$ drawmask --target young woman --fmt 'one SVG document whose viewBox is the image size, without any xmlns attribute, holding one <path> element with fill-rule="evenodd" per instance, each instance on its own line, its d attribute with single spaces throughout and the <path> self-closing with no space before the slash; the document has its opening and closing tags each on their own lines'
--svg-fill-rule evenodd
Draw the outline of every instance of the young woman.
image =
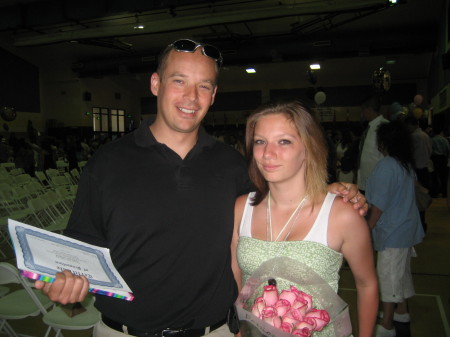
<svg viewBox="0 0 450 337">
<path fill-rule="evenodd" d="M 337 292 L 340 268 L 344 257 L 348 263 L 355 279 L 358 296 L 359 337 L 372 336 L 378 305 L 378 289 L 369 230 L 364 218 L 352 209 L 351 205 L 327 191 L 327 148 L 322 129 L 314 119 L 310 111 L 300 102 L 294 101 L 263 106 L 256 111 L 248 118 L 246 133 L 246 146 L 249 163 L 249 173 L 257 191 L 237 198 L 235 209 L 235 227 L 232 246 L 233 258 L 233 267 L 238 284 L 243 285 L 251 274 L 264 262 L 276 256 L 286 256 L 304 263 L 315 271 Z M 329 335 L 330 331 L 325 329 L 316 336 Z"/>
</svg>

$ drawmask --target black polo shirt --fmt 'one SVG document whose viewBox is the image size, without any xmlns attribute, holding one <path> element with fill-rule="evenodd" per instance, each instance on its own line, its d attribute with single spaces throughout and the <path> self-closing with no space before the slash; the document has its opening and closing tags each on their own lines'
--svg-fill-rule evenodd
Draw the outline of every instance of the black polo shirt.
<svg viewBox="0 0 450 337">
<path fill-rule="evenodd" d="M 191 327 L 196 328 L 209 326 L 223 319 L 236 297 L 236 287 L 231 268 L 230 245 L 233 227 L 234 205 L 236 197 L 249 191 L 251 187 L 244 161 L 240 154 L 231 147 L 215 140 L 202 129 L 199 133 L 198 142 L 183 160 L 168 147 L 156 141 L 149 129 L 149 123 L 144 122 L 136 131 L 101 147 L 89 161 L 83 171 L 78 189 L 78 194 L 66 234 L 75 238 L 110 249 L 113 262 L 133 292 L 135 298 L 133 302 L 97 295 L 96 306 L 106 317 L 141 330 L 157 330 L 167 328 Z"/>
</svg>

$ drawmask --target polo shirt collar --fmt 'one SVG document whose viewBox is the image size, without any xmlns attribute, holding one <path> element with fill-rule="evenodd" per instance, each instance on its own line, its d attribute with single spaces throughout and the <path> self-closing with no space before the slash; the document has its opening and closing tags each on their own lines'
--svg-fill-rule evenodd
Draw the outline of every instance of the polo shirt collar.
<svg viewBox="0 0 450 337">
<path fill-rule="evenodd" d="M 136 145 L 142 147 L 147 147 L 156 145 L 160 144 L 156 139 L 152 133 L 149 127 L 153 122 L 153 119 L 145 119 L 141 124 L 134 132 L 134 136 Z M 204 147 L 212 147 L 215 142 L 214 138 L 208 134 L 205 130 L 203 126 L 200 126 L 198 136 L 197 142 L 195 146 Z"/>
</svg>

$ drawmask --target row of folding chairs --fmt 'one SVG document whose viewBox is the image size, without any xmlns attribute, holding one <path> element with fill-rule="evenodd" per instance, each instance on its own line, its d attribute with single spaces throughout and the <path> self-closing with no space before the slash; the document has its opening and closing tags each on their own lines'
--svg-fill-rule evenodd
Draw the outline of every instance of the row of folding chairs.
<svg viewBox="0 0 450 337">
<path fill-rule="evenodd" d="M 6 162 L 4 163 L 0 163 L 0 170 L 3 170 L 4 169 L 9 172 L 10 171 L 16 168 L 14 162 Z"/>
<path fill-rule="evenodd" d="M 15 186 L 4 183 L 0 183 L 0 258 L 5 258 L 10 255 L 12 246 L 9 237 L 7 229 L 7 220 L 11 219 L 51 231 L 60 233 L 66 228 L 74 202 L 77 186 L 72 184 L 70 188 L 63 186 L 58 186 L 47 189 L 36 181 L 32 181 L 24 186 Z"/>
<path fill-rule="evenodd" d="M 24 320 L 30 317 L 41 316 L 42 322 L 47 328 L 45 337 L 48 337 L 53 330 L 55 337 L 63 337 L 62 330 L 86 330 L 92 328 L 100 319 L 100 314 L 94 306 L 94 297 L 89 294 L 83 302 L 81 303 L 85 311 L 72 317 L 66 313 L 64 307 L 53 302 L 39 290 L 33 288 L 33 281 L 27 279 L 21 275 L 16 267 L 8 263 L 2 262 L 0 265 L 0 284 L 3 290 L 0 294 L 0 332 L 8 336 L 13 337 L 23 336 L 22 331 L 16 331 L 21 326 L 25 326 L 25 324 L 13 324 L 18 327 L 15 330 L 10 323 L 12 321 Z"/>
<path fill-rule="evenodd" d="M 69 187 L 71 185 L 77 185 L 80 178 L 80 172 L 75 168 L 68 172 L 62 172 L 56 169 L 47 169 L 45 172 L 41 171 L 36 171 L 35 173 L 36 177 L 41 184 L 42 185 L 47 188 L 61 186 Z"/>
<path fill-rule="evenodd" d="M 80 175 L 79 171 L 76 169 L 74 169 L 69 172 L 62 172 L 56 169 L 47 169 L 46 172 L 40 171 L 35 171 L 35 177 L 31 177 L 28 173 L 21 173 L 13 175 L 9 172 L 1 171 L 0 169 L 0 183 L 6 183 L 17 186 L 23 186 L 34 180 L 38 182 L 43 186 L 47 188 L 60 186 L 64 186 L 68 187 L 71 185 L 77 185 L 79 181 Z"/>
</svg>

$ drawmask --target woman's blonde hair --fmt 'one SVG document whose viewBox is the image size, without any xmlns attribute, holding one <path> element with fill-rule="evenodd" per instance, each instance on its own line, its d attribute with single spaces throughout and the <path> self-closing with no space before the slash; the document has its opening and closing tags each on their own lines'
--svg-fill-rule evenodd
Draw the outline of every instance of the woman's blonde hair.
<svg viewBox="0 0 450 337">
<path fill-rule="evenodd" d="M 327 145 L 322 127 L 315 119 L 310 109 L 300 101 L 287 101 L 285 102 L 269 103 L 262 106 L 253 112 L 247 120 L 246 131 L 246 154 L 248 162 L 249 172 L 250 177 L 256 188 L 256 194 L 253 200 L 253 205 L 259 204 L 266 196 L 269 190 L 267 182 L 259 170 L 253 155 L 254 138 L 255 128 L 257 123 L 261 117 L 273 114 L 280 114 L 285 115 L 287 119 L 291 121 L 296 129 L 305 147 L 306 155 L 306 174 L 305 178 L 306 186 L 306 192 L 310 200 L 315 200 L 326 192 L 327 188 L 327 164 L 328 150 Z"/>
</svg>

